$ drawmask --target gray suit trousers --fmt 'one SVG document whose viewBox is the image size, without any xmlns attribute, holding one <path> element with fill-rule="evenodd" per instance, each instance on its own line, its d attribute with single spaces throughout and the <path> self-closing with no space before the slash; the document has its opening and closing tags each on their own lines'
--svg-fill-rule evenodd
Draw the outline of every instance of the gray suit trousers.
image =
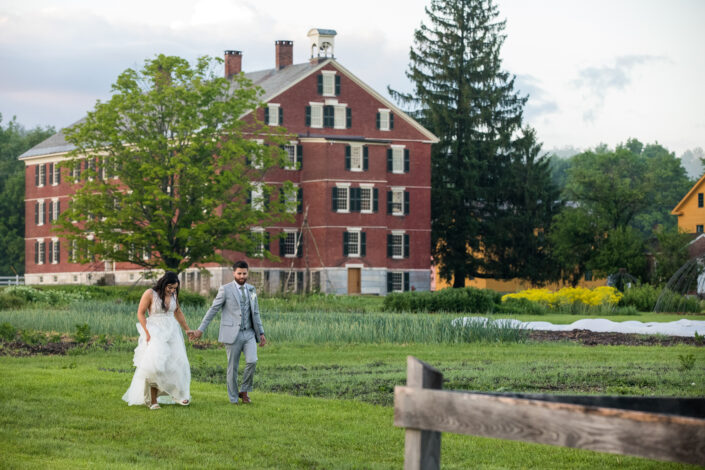
<svg viewBox="0 0 705 470">
<path fill-rule="evenodd" d="M 249 329 L 244 331 L 240 331 L 237 336 L 234 343 L 229 344 L 225 344 L 227 359 L 227 370 L 226 377 L 228 397 L 231 403 L 238 403 L 238 392 L 251 392 L 253 385 L 253 379 L 258 358 L 257 355 L 257 343 L 255 337 L 254 330 Z M 242 387 L 238 388 L 238 370 L 240 355 L 244 352 L 246 364 L 243 375 Z"/>
</svg>

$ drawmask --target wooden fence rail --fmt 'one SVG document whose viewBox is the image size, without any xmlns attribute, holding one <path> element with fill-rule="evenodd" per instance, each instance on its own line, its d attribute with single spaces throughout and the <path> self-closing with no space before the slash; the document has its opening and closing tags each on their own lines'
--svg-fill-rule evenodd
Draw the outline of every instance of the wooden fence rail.
<svg viewBox="0 0 705 470">
<path fill-rule="evenodd" d="M 0 286 L 17 285 L 24 285 L 24 276 L 20 276 L 18 275 L 16 276 L 0 276 Z"/>
<path fill-rule="evenodd" d="M 554 445 L 636 456 L 653 459 L 705 465 L 705 399 L 695 398 L 608 397 L 604 396 L 560 396 L 537 394 L 468 393 L 441 390 L 442 374 L 436 369 L 409 355 L 407 359 L 407 387 L 395 387 L 395 426 L 406 428 L 405 457 L 405 469 L 440 469 L 441 431 Z"/>
</svg>

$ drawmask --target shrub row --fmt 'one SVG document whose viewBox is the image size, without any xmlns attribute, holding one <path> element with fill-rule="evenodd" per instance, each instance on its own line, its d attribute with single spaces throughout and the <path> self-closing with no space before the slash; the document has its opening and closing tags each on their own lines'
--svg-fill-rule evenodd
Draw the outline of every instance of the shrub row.
<svg viewBox="0 0 705 470">
<path fill-rule="evenodd" d="M 0 310 L 19 308 L 31 303 L 46 304 L 54 306 L 82 300 L 103 300 L 138 304 L 145 289 L 145 286 L 116 286 L 74 285 L 58 285 L 56 286 L 11 286 L 0 290 Z M 206 305 L 207 301 L 205 297 L 197 293 L 181 290 L 179 296 L 180 304 L 195 307 L 201 307 Z"/>
<path fill-rule="evenodd" d="M 391 312 L 457 312 L 480 313 L 491 313 L 496 311 L 501 301 L 501 295 L 493 290 L 468 287 L 457 289 L 450 288 L 432 292 L 409 292 L 388 294 L 384 299 L 383 310 Z"/>
</svg>

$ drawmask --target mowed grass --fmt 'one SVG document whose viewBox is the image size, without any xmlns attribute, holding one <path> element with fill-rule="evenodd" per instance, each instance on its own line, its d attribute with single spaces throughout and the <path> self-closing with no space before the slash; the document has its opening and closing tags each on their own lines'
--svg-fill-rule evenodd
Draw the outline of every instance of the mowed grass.
<svg viewBox="0 0 705 470">
<path fill-rule="evenodd" d="M 355 313 L 300 310 L 296 313 L 286 312 L 285 305 L 262 312 L 270 344 L 260 350 L 252 406 L 233 406 L 228 403 L 224 383 L 225 352 L 219 344 L 205 350 L 187 347 L 193 375 L 192 387 L 193 403 L 190 407 L 169 406 L 157 411 L 128 406 L 120 399 L 132 379 L 132 351 L 135 346 L 135 306 L 110 302 L 85 302 L 60 309 L 45 307 L 0 312 L 0 323 L 9 322 L 16 328 L 73 333 L 77 324 L 88 323 L 93 333 L 127 337 L 109 349 L 75 349 L 65 356 L 0 357 L 0 468 L 300 468 L 304 469 L 395 468 L 403 467 L 404 431 L 393 426 L 393 386 L 405 384 L 407 355 L 413 355 L 442 370 L 446 379 L 444 389 L 464 390 L 660 396 L 705 396 L 705 349 L 693 346 L 653 347 L 593 347 L 567 343 L 536 343 L 517 336 L 502 336 L 477 330 L 475 337 L 453 335 L 446 327 L 455 315 Z M 691 467 L 624 456 L 459 435 L 442 434 L 442 468 L 583 468 L 673 469 Z M 196 328 L 203 312 L 186 310 L 189 324 Z M 207 331 L 211 341 L 218 335 L 216 322 Z M 693 356 L 694 367 L 686 368 L 684 358 Z"/>
<path fill-rule="evenodd" d="M 644 376 L 653 374 L 653 367 L 670 369 L 678 353 L 696 350 L 691 347 L 663 348 L 668 357 L 660 359 L 647 348 L 588 348 L 571 345 L 336 345 L 317 346 L 276 343 L 261 350 L 253 406 L 235 406 L 228 404 L 224 384 L 192 381 L 193 404 L 189 407 L 171 406 L 152 412 L 143 407 L 128 407 L 120 398 L 131 381 L 131 352 L 124 350 L 92 351 L 64 356 L 0 357 L 0 451 L 3 468 L 401 468 L 403 464 L 404 432 L 393 426 L 393 407 L 366 403 L 365 393 L 377 386 L 378 369 L 393 375 L 400 385 L 405 381 L 405 357 L 411 353 L 439 367 L 449 377 L 448 389 L 460 377 L 479 377 L 476 389 L 524 389 L 520 377 L 528 378 L 532 374 L 521 372 L 529 362 L 527 356 L 536 356 L 535 365 L 552 373 L 531 382 L 536 386 L 561 382 L 560 362 L 569 371 L 586 359 L 586 348 L 603 367 L 615 369 L 615 377 L 637 366 Z M 442 468 L 624 468 L 635 469 L 688 468 L 682 465 L 586 451 L 457 435 L 445 433 L 442 442 Z M 306 396 L 267 392 L 273 384 L 329 382 L 337 389 L 342 383 L 334 377 L 356 376 L 348 385 L 354 393 L 345 399 L 321 398 L 321 390 Z M 696 380 L 699 386 L 689 394 L 703 394 L 704 373 L 693 371 L 679 383 L 661 387 L 655 382 L 656 395 L 669 395 L 688 380 Z M 198 350 L 189 349 L 192 364 L 199 362 L 197 355 L 210 367 L 225 363 L 223 349 Z M 583 373 L 583 379 L 599 384 L 604 378 Z M 563 391 L 583 390 L 585 382 L 578 381 Z"/>
</svg>

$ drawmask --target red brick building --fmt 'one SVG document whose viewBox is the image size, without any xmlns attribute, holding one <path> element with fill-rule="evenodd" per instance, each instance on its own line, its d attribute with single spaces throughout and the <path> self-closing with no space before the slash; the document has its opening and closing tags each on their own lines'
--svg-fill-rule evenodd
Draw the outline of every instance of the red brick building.
<svg viewBox="0 0 705 470">
<path fill-rule="evenodd" d="M 329 293 L 385 294 L 390 291 L 430 290 L 431 228 L 430 224 L 431 146 L 437 138 L 337 62 L 333 56 L 335 31 L 315 29 L 310 31 L 311 59 L 307 63 L 293 64 L 293 42 L 275 41 L 275 68 L 244 74 L 264 91 L 265 109 L 259 110 L 259 118 L 271 125 L 281 125 L 298 138 L 286 147 L 293 167 L 267 172 L 266 183 L 276 184 L 288 180 L 298 188 L 299 210 L 293 223 L 251 229 L 268 232 L 271 242 L 269 249 L 282 260 L 275 263 L 255 256 L 248 258 L 252 281 L 268 291 L 313 289 Z M 71 186 L 55 164 L 64 159 L 71 147 L 60 132 L 20 156 L 26 166 L 26 283 L 31 284 L 72 283 L 93 283 L 101 279 L 119 284 L 137 282 L 143 274 L 140 268 L 126 263 L 99 262 L 86 265 L 72 263 L 68 244 L 51 232 L 52 221 L 69 203 Z M 196 290 L 215 288 L 231 279 L 229 267 L 206 266 L 210 275 L 204 276 L 196 269 L 183 273 L 185 287 Z M 241 71 L 242 54 L 238 51 L 225 51 L 225 75 L 230 76 Z M 234 253 L 233 258 L 245 257 Z"/>
</svg>

